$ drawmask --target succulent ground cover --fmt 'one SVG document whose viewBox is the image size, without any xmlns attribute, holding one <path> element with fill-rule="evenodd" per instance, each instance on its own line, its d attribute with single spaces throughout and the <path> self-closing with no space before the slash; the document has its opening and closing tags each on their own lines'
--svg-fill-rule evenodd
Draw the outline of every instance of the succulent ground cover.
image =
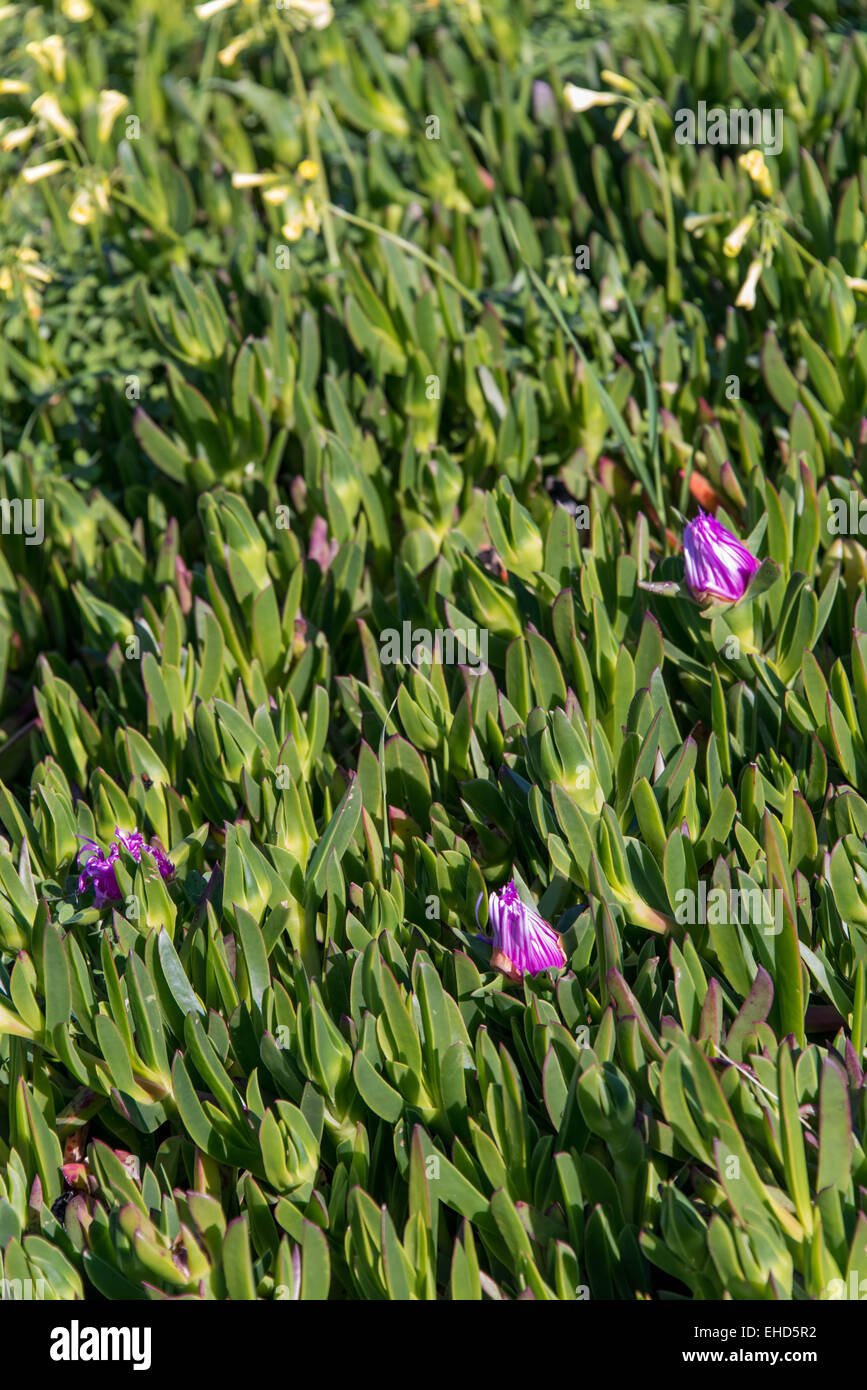
<svg viewBox="0 0 867 1390">
<path fill-rule="evenodd" d="M 563 0 L 202 4 L 64 0 L 55 8 L 0 6 L 0 491 L 0 1247 L 4 1288 L 52 1299 L 823 1299 L 855 1296 L 867 1274 L 867 555 L 862 545 L 867 354 L 867 44 L 854 3 L 568 4 Z M 683 531 L 711 515 L 759 562 L 737 602 L 683 565 Z M 509 911 L 533 910 L 559 934 L 564 964 L 521 970 L 496 934 Z M 774 114 L 774 127 L 738 145 L 700 138 L 700 108 Z"/>
</svg>

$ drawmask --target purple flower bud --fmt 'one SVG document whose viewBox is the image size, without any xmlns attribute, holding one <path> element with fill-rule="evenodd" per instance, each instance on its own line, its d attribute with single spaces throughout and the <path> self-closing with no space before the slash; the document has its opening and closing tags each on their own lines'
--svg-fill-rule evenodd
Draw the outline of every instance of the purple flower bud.
<svg viewBox="0 0 867 1390">
<path fill-rule="evenodd" d="M 542 80 L 535 80 L 532 86 L 532 107 L 534 120 L 545 126 L 552 125 L 556 112 L 556 100 L 553 90 L 549 84 Z"/>
<path fill-rule="evenodd" d="M 515 981 L 519 981 L 525 973 L 533 974 L 547 968 L 560 968 L 566 964 L 566 958 L 558 934 L 535 911 L 522 902 L 511 879 L 504 889 L 489 896 L 489 922 L 493 933 L 491 965 Z M 476 906 L 476 913 L 478 922 L 478 908 L 482 897 L 480 893 Z"/>
<path fill-rule="evenodd" d="M 699 516 L 685 527 L 683 536 L 686 584 L 694 597 L 703 602 L 711 599 L 733 602 L 741 598 L 759 566 L 759 562 L 729 531 L 714 518 L 700 511 Z"/>
</svg>

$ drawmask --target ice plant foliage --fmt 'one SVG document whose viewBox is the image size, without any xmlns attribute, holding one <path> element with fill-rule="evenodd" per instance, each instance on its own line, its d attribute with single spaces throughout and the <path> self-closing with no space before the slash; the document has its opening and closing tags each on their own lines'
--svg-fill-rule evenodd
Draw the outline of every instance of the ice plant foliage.
<svg viewBox="0 0 867 1390">
<path fill-rule="evenodd" d="M 714 518 L 700 511 L 700 515 L 686 526 L 683 536 L 686 584 L 693 596 L 700 601 L 712 599 L 733 602 L 741 598 L 759 566 L 759 561 L 735 538 L 731 532 Z"/>
<path fill-rule="evenodd" d="M 95 1301 L 231 1301 L 311 1301 L 649 1303 L 681 1313 L 655 1360 L 719 1331 L 710 1304 L 760 1300 L 794 1348 L 805 1304 L 867 1296 L 867 418 L 867 205 L 863 54 L 850 0 L 768 5 L 515 4 L 513 0 L 187 0 L 184 5 L 0 1 L 0 419 L 0 1304 L 44 1301 L 46 1323 L 78 1324 L 81 1355 Z M 220 1339 L 187 1336 L 181 1352 L 204 1385 Z M 582 1337 L 582 1375 L 610 1370 L 606 1337 Z M 717 100 L 734 141 L 712 158 L 699 145 L 722 127 L 698 94 Z M 694 101 L 696 146 L 671 138 L 677 100 Z M 767 111 L 786 144 L 778 157 L 760 137 Z M 122 1311 L 109 1358 L 135 1343 Z"/>
<path fill-rule="evenodd" d="M 86 839 L 78 857 L 80 865 L 84 854 L 88 856 L 83 864 L 78 884 L 78 891 L 80 895 L 92 889 L 95 895 L 95 905 L 99 907 L 122 898 L 116 878 L 114 866 L 120 854 L 120 845 L 124 847 L 138 864 L 143 850 L 155 859 L 163 879 L 170 879 L 174 873 L 174 869 L 168 857 L 160 847 L 146 844 L 140 831 L 122 832 L 116 825 L 115 840 L 106 855 L 93 840 Z"/>
<path fill-rule="evenodd" d="M 559 968 L 565 965 L 566 959 L 558 934 L 540 916 L 535 910 L 522 902 L 514 883 L 511 879 L 504 889 L 489 895 L 489 921 L 492 931 L 491 965 L 517 982 L 527 973 L 532 974 L 547 968 Z M 482 898 L 480 893 L 476 906 L 476 913 Z"/>
</svg>

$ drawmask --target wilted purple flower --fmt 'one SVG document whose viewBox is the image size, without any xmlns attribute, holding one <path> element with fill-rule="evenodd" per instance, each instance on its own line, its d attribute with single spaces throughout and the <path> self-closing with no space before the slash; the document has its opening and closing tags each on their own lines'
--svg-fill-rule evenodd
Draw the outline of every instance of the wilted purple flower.
<svg viewBox="0 0 867 1390">
<path fill-rule="evenodd" d="M 491 965 L 516 982 L 526 973 L 532 974 L 550 967 L 558 968 L 565 965 L 566 959 L 558 934 L 539 915 L 535 910 L 522 902 L 514 883 L 511 879 L 504 889 L 489 895 L 489 922 L 493 932 Z M 478 922 L 478 909 L 483 895 L 480 894 L 476 904 L 476 914 Z"/>
<path fill-rule="evenodd" d="M 80 864 L 83 855 L 89 851 L 89 856 L 83 865 L 78 884 L 78 893 L 84 893 L 93 887 L 96 907 L 102 907 L 106 902 L 120 900 L 121 894 L 116 878 L 114 866 L 120 854 L 119 843 L 113 843 L 106 855 L 93 840 L 85 839 L 78 857 Z M 170 879 L 174 873 L 174 868 L 165 852 L 158 846 L 151 846 L 145 843 L 140 831 L 123 832 L 116 826 L 115 837 L 138 863 L 144 850 L 155 859 L 163 879 Z"/>
<path fill-rule="evenodd" d="M 164 879 L 172 877 L 174 870 L 173 866 L 165 853 L 159 845 L 152 846 L 144 843 L 142 833 L 136 830 L 128 833 L 122 832 L 116 826 L 116 837 L 137 863 L 140 862 L 141 854 L 143 849 L 156 859 L 158 867 Z"/>
<path fill-rule="evenodd" d="M 106 856 L 94 841 L 86 839 L 78 856 L 79 864 L 84 854 L 90 851 L 89 857 L 84 864 L 78 882 L 78 891 L 80 895 L 93 887 L 96 907 L 102 907 L 106 902 L 120 899 L 121 895 L 115 876 L 114 864 L 120 852 L 115 844 Z"/>
<path fill-rule="evenodd" d="M 711 599 L 733 602 L 742 597 L 760 563 L 733 535 L 730 531 L 714 518 L 700 511 L 699 516 L 685 527 L 683 536 L 686 584 L 695 598 L 700 601 Z"/>
<path fill-rule="evenodd" d="M 141 853 L 144 842 L 141 832 L 137 830 L 130 832 L 121 832 L 116 825 L 115 837 L 124 847 L 130 854 L 136 862 L 140 861 Z"/>
</svg>

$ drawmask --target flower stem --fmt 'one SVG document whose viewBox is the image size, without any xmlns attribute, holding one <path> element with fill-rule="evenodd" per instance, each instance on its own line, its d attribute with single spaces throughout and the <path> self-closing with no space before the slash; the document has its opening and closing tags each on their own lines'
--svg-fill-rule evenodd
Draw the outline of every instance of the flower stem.
<svg viewBox="0 0 867 1390">
<path fill-rule="evenodd" d="M 447 269 L 410 241 L 370 221 L 330 203 L 327 207 L 331 213 L 357 226 L 389 240 L 414 256 L 453 287 L 469 303 L 480 312 L 484 307 L 482 301 Z"/>
<path fill-rule="evenodd" d="M 670 177 L 654 122 L 652 112 L 648 112 L 646 126 L 655 161 L 659 172 L 666 230 L 667 254 L 667 288 L 669 301 L 673 302 L 679 298 L 679 289 L 677 283 L 675 227 Z"/>
<path fill-rule="evenodd" d="M 278 40 L 289 66 L 297 100 L 301 105 L 307 138 L 309 158 L 316 164 L 318 172 L 315 183 L 323 207 L 322 226 L 329 263 L 333 268 L 340 265 L 332 213 L 332 206 L 318 139 L 317 123 L 298 60 L 291 42 L 286 34 L 282 25 L 278 23 L 277 28 Z"/>
</svg>

